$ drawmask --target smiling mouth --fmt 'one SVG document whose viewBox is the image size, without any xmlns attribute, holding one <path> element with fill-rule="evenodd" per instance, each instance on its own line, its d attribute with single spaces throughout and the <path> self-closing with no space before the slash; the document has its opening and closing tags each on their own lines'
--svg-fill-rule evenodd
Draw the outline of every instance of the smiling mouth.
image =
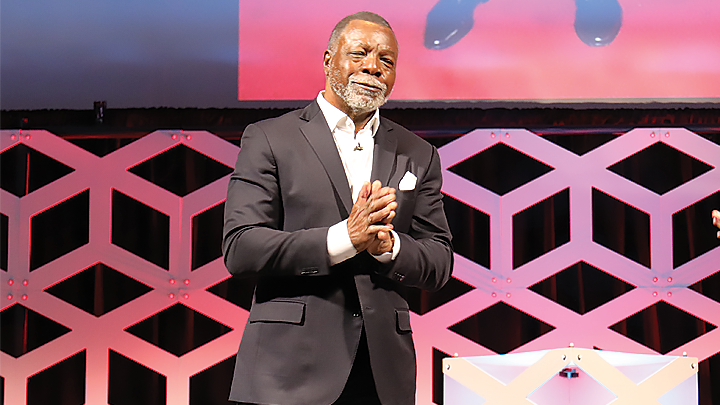
<svg viewBox="0 0 720 405">
<path fill-rule="evenodd" d="M 372 91 L 374 92 L 378 92 L 382 90 L 380 87 L 376 86 L 366 83 L 354 81 L 350 82 L 366 90 Z"/>
</svg>

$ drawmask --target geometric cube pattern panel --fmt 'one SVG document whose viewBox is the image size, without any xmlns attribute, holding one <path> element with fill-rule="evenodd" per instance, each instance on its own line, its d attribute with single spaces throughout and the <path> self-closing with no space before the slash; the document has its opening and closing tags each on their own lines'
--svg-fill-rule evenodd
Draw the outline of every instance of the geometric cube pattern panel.
<svg viewBox="0 0 720 405">
<path fill-rule="evenodd" d="M 523 129 L 477 129 L 441 147 L 445 200 L 477 218 L 476 231 L 456 229 L 463 254 L 456 253 L 453 279 L 446 289 L 432 295 L 409 294 L 414 309 L 411 314 L 418 364 L 417 404 L 426 405 L 441 402 L 435 365 L 446 355 L 470 356 L 552 349 L 574 343 L 576 347 L 640 353 L 690 354 L 709 365 L 720 351 L 720 304 L 717 293 L 720 247 L 706 207 L 720 207 L 720 146 L 684 128 L 643 128 L 630 131 L 577 152 Z M 253 280 L 231 280 L 218 253 L 199 248 L 200 233 L 217 230 L 215 210 L 225 201 L 229 170 L 235 165 L 238 147 L 206 131 L 160 130 L 106 153 L 94 154 L 47 131 L 4 130 L 0 132 L 0 152 L 32 150 L 73 170 L 28 192 L 0 189 L 3 236 L 0 307 L 3 326 L 14 325 L 20 309 L 66 328 L 31 349 L 0 350 L 0 368 L 5 404 L 28 404 L 30 388 L 48 376 L 68 376 L 68 386 L 81 387 L 78 376 L 85 378 L 84 395 L 72 391 L 87 404 L 129 403 L 198 404 L 209 384 L 226 385 L 248 314 L 246 306 Z M 71 245 L 31 266 L 32 222 L 66 201 L 79 202 L 83 243 Z M 640 155 L 647 159 L 665 154 L 680 156 L 691 171 L 667 189 L 649 189 L 646 180 L 619 173 L 619 163 L 646 150 L 660 152 Z M 145 175 L 147 163 L 169 151 L 201 161 L 210 177 L 176 189 Z M 651 313 L 670 313 L 693 329 L 670 343 L 648 341 L 636 330 Z M 527 174 L 514 173 L 511 165 L 500 170 L 482 160 L 500 151 L 532 164 Z M 99 302 L 111 276 L 134 290 L 109 302 Z M 613 218 L 616 227 L 593 225 L 593 218 L 606 218 L 615 211 L 593 206 L 593 202 L 620 205 L 624 218 Z M 562 287 L 582 285 L 580 278 L 615 288 L 602 296 L 593 291 L 556 291 Z M 126 244 L 112 228 L 130 227 L 143 238 Z M 484 188 L 485 176 L 494 173 L 520 180 Z M 642 241 L 608 240 L 608 232 L 621 239 L 631 227 L 642 232 Z M 197 337 L 187 323 L 194 319 L 215 329 Z M 135 215 L 156 223 L 151 227 L 162 241 L 153 242 Z M 514 251 L 537 240 L 537 246 L 521 257 Z M 135 399 L 133 387 L 147 386 L 148 395 Z M 678 234 L 684 242 L 681 250 L 672 248 Z M 475 164 L 488 170 L 485 174 L 472 172 Z M 10 330 L 9 336 L 22 336 L 22 331 Z M 464 226 L 458 216 L 452 227 Z"/>
<path fill-rule="evenodd" d="M 492 310 L 501 302 L 551 326 L 552 330 L 515 348 L 511 353 L 566 347 L 571 343 L 578 347 L 637 353 L 655 353 L 666 349 L 668 355 L 681 355 L 684 351 L 702 361 L 720 353 L 720 303 L 710 298 L 713 284 L 705 281 L 702 295 L 690 287 L 720 271 L 720 240 L 716 239 L 708 206 L 720 207 L 720 146 L 684 128 L 637 128 L 581 153 L 575 153 L 528 130 L 516 129 L 477 129 L 439 148 L 443 170 L 443 194 L 490 216 L 490 265 L 485 267 L 456 253 L 453 277 L 476 288 L 421 316 L 412 317 L 418 362 L 418 403 L 430 404 L 432 400 L 432 374 L 433 354 L 439 352 L 464 356 L 496 354 L 491 348 L 477 343 L 472 339 L 486 335 L 488 343 L 505 329 L 505 339 L 514 339 L 524 328 L 500 320 L 466 336 L 456 333 L 462 322 Z M 456 173 L 453 167 L 501 143 L 554 169 L 508 192 L 496 193 Z M 562 240 L 536 240 L 539 246 L 555 247 L 517 267 L 513 245 L 517 239 L 515 225 L 518 215 L 569 189 L 569 241 L 561 245 Z M 671 189 L 654 191 L 638 183 L 645 183 L 645 177 L 636 182 L 608 169 L 629 158 L 649 148 L 660 151 L 655 167 L 674 164 L 675 160 L 690 168 L 681 180 L 675 180 Z M 541 293 L 537 285 L 581 262 L 606 284 L 617 286 L 618 291 L 608 297 L 571 297 L 583 291 Z M 634 333 L 618 333 L 612 327 L 649 308 L 659 314 L 672 313 L 689 329 L 676 341 L 665 339 L 659 344 Z M 676 233 L 685 236 L 682 263 L 674 266 L 673 238 Z M 613 210 L 593 206 L 593 201 L 603 203 L 607 200 L 620 207 L 620 216 L 607 218 Z M 674 215 L 700 202 L 701 206 L 681 219 Z M 631 232 L 642 237 L 638 240 L 622 240 Z M 662 160 L 667 155 L 683 156 L 668 162 Z M 609 232 L 614 232 L 616 241 L 606 241 Z M 600 217 L 604 223 L 593 224 L 594 217 Z M 546 215 L 550 225 L 558 218 Z M 661 334 L 672 328 L 659 326 Z M 590 304 L 594 309 L 577 311 Z M 546 238 L 554 236 L 546 231 Z"/>
<path fill-rule="evenodd" d="M 3 332 L 21 341 L 0 354 L 0 371 L 4 384 L 4 405 L 25 405 L 36 394 L 29 389 L 58 367 L 82 369 L 63 373 L 75 387 L 77 375 L 85 375 L 82 404 L 139 403 L 134 393 L 159 403 L 187 404 L 190 392 L 189 379 L 236 353 L 248 312 L 205 289 L 230 277 L 219 257 L 191 271 L 192 218 L 225 201 L 228 175 L 217 177 L 218 167 L 229 173 L 237 157 L 238 147 L 206 131 L 156 131 L 113 151 L 99 156 L 46 131 L 2 130 L 0 134 L 0 151 L 31 150 L 73 170 L 21 195 L 4 189 L 0 190 L 0 209 L 7 220 L 7 271 L 1 271 Z M 194 178 L 194 190 L 187 189 L 182 197 L 128 170 L 172 149 L 200 157 L 215 177 L 207 183 Z M 33 250 L 30 241 L 37 238 L 33 229 L 48 212 L 61 211 L 68 201 L 74 204 L 72 214 L 79 218 L 69 223 L 83 233 L 83 244 L 68 244 L 66 233 L 55 231 L 56 243 L 65 247 L 35 263 L 31 259 Z M 187 308 L 188 315 L 180 318 L 183 322 L 193 321 L 199 326 L 210 324 L 221 330 L 199 333 L 188 344 L 185 324 L 163 329 L 159 342 L 182 348 L 180 356 L 164 350 L 141 333 L 137 336 L 126 330 L 146 320 L 153 323 L 155 314 L 172 314 L 178 308 Z M 28 347 L 23 351 L 22 319 L 15 320 L 20 309 L 61 329 L 49 337 L 53 340 L 35 343 L 34 330 L 30 330 Z M 52 228 L 45 226 L 43 242 L 52 243 Z M 131 232 L 139 239 L 129 242 L 119 238 Z M 65 225 L 67 215 L 59 215 L 54 223 Z M 75 215 L 75 206 L 84 207 L 83 215 Z M 82 352 L 83 362 L 66 360 L 75 358 Z M 21 326 L 6 330 L 6 324 Z M 126 229 L 121 235 L 112 230 Z M 14 171 L 25 171 L 24 165 Z"/>
</svg>

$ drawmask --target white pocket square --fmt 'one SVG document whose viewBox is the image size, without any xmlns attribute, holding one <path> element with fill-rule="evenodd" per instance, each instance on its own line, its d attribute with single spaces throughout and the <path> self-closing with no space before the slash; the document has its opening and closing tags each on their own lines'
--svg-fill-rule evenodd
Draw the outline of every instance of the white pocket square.
<svg viewBox="0 0 720 405">
<path fill-rule="evenodd" d="M 415 187 L 417 179 L 415 175 L 409 171 L 407 171 L 404 175 L 400 182 L 398 186 L 399 190 L 413 190 Z"/>
</svg>

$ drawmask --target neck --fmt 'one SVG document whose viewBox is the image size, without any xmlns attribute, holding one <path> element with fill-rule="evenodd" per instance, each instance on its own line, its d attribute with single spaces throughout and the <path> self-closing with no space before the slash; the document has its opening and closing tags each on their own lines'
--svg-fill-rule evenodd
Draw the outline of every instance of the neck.
<svg viewBox="0 0 720 405">
<path fill-rule="evenodd" d="M 372 117 L 375 111 L 370 112 L 366 112 L 361 114 L 356 114 L 354 115 L 346 113 L 353 121 L 355 126 L 355 134 L 357 134 L 361 129 L 365 127 Z"/>
</svg>

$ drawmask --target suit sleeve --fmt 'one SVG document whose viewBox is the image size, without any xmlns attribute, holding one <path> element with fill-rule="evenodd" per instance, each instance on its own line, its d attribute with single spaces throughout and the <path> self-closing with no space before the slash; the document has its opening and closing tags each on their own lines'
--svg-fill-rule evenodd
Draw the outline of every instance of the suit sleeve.
<svg viewBox="0 0 720 405">
<path fill-rule="evenodd" d="M 408 286 L 434 291 L 440 289 L 450 278 L 453 265 L 452 238 L 444 211 L 441 192 L 442 180 L 440 160 L 437 150 L 433 146 L 428 169 L 418 183 L 419 187 L 410 228 L 406 233 L 398 232 L 401 242 L 400 252 L 395 260 L 381 267 L 381 271 L 388 277 Z"/>
<path fill-rule="evenodd" d="M 260 272 L 266 275 L 279 276 L 328 274 L 329 269 L 329 260 L 327 250 L 326 238 L 328 227 L 323 227 L 287 232 L 282 230 L 283 218 L 283 209 L 276 161 L 266 135 L 258 125 L 249 125 L 243 134 L 235 170 L 230 177 L 225 208 L 225 219 L 223 233 L 223 253 L 226 266 L 231 274 L 237 275 Z"/>
</svg>

